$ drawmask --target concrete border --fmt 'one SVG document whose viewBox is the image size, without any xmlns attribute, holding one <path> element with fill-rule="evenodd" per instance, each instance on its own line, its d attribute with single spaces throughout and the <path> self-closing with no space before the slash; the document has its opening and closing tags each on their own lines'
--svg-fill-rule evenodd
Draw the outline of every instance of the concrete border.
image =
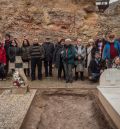
<svg viewBox="0 0 120 129">
<path fill-rule="evenodd" d="M 120 115 L 118 111 L 117 112 L 117 108 L 116 110 L 112 103 L 112 101 L 116 102 L 114 101 L 117 101 L 115 99 L 113 100 L 111 100 L 107 98 L 105 93 L 101 91 L 103 90 L 100 89 L 104 89 L 109 93 L 109 91 L 107 91 L 109 88 L 98 88 L 98 97 L 105 110 L 110 117 L 111 119 L 114 123 L 117 128 L 120 129 Z"/>
</svg>

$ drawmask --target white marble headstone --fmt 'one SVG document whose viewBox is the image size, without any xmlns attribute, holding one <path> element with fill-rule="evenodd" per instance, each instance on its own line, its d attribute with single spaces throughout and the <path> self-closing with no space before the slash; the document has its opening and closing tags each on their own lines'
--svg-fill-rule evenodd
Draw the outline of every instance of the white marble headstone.
<svg viewBox="0 0 120 129">
<path fill-rule="evenodd" d="M 120 70 L 114 68 L 112 69 L 108 69 L 103 72 L 100 78 L 100 87 L 120 87 Z"/>
</svg>

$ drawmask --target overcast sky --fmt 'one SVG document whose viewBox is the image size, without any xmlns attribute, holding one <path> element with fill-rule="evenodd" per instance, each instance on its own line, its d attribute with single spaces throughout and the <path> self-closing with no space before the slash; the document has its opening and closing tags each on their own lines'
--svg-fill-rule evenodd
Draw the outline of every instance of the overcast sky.
<svg viewBox="0 0 120 129">
<path fill-rule="evenodd" d="M 111 3 L 119 0 L 110 0 Z"/>
</svg>

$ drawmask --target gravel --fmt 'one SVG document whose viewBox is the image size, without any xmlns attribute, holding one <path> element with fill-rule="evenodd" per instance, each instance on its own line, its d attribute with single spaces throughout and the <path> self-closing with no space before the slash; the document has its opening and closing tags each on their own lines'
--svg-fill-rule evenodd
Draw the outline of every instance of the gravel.
<svg viewBox="0 0 120 129">
<path fill-rule="evenodd" d="M 36 90 L 31 90 L 31 92 L 26 94 L 11 94 L 10 90 L 7 90 L 3 92 L 0 96 L 0 129 L 19 129 L 23 121 L 30 106 L 36 92 Z"/>
</svg>

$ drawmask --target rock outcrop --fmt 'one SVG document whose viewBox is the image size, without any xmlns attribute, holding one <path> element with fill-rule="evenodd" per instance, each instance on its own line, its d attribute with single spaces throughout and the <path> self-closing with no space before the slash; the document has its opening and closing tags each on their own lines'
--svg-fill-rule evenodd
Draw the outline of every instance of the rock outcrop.
<svg viewBox="0 0 120 129">
<path fill-rule="evenodd" d="M 98 23 L 99 16 L 96 14 L 95 9 L 95 0 L 50 0 L 52 1 L 46 0 L 9 0 L 3 1 L 5 0 L 0 0 L 0 33 L 2 34 L 6 34 L 4 33 L 9 32 L 14 36 L 20 39 L 22 39 L 24 34 L 29 36 L 29 38 L 37 36 L 42 40 L 43 40 L 45 36 L 52 36 L 53 38 L 64 37 L 73 37 L 79 36 L 85 40 L 85 41 L 96 34 L 100 28 L 99 24 Z"/>
<path fill-rule="evenodd" d="M 101 28 L 103 28 L 106 33 L 112 32 L 115 33 L 119 38 L 120 36 L 120 0 L 119 1 L 112 3 L 110 6 L 106 11 L 104 17 L 101 21 Z"/>
</svg>

